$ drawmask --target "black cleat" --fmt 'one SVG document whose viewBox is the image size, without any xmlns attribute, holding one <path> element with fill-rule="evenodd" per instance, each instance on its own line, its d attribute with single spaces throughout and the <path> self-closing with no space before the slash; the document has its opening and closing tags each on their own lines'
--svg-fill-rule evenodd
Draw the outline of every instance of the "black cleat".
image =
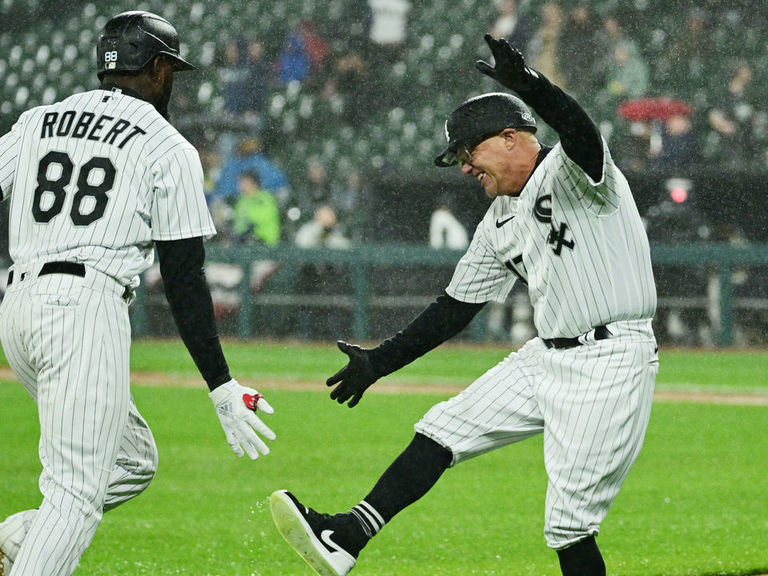
<svg viewBox="0 0 768 576">
<path fill-rule="evenodd" d="M 273 493 L 270 497 L 270 507 L 273 520 L 278 530 L 291 547 L 300 555 L 315 572 L 321 576 L 346 576 L 353 568 L 360 550 L 367 541 L 356 519 L 347 514 L 321 514 L 303 505 L 289 491 L 281 490 Z"/>
</svg>

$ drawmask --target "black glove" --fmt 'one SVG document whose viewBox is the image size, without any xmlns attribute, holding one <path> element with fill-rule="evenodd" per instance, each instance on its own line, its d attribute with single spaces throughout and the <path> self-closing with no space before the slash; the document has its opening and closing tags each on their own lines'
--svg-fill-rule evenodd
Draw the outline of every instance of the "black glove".
<svg viewBox="0 0 768 576">
<path fill-rule="evenodd" d="M 505 87 L 515 91 L 525 91 L 533 87 L 538 77 L 537 73 L 526 66 L 522 54 L 516 49 L 511 47 L 506 39 L 494 39 L 489 33 L 483 37 L 490 48 L 496 65 L 492 66 L 483 60 L 476 61 L 476 68 L 481 72 L 492 78 Z"/>
<path fill-rule="evenodd" d="M 339 384 L 331 393 L 330 397 L 341 404 L 352 398 L 348 405 L 350 408 L 355 406 L 360 400 L 365 390 L 373 384 L 379 377 L 373 367 L 370 359 L 371 351 L 343 341 L 338 341 L 336 346 L 350 358 L 348 364 L 334 375 L 327 379 L 326 384 L 330 387 Z"/>
</svg>

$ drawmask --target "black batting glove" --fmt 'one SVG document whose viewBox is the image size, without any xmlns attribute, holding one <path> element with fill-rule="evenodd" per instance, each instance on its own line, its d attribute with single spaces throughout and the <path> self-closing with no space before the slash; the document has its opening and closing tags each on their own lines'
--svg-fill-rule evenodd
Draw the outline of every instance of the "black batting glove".
<svg viewBox="0 0 768 576">
<path fill-rule="evenodd" d="M 497 81 L 503 86 L 514 91 L 526 91 L 534 86 L 539 74 L 526 66 L 522 54 L 510 45 L 506 39 L 494 39 L 489 33 L 483 37 L 490 48 L 494 59 L 495 67 L 482 60 L 478 60 L 475 65 L 478 70 Z"/>
<path fill-rule="evenodd" d="M 334 375 L 327 379 L 326 383 L 329 387 L 338 384 L 330 394 L 330 398 L 342 404 L 351 398 L 348 405 L 351 409 L 359 402 L 363 394 L 378 378 L 371 362 L 371 351 L 343 341 L 338 341 L 336 346 L 350 358 L 348 364 Z"/>
</svg>

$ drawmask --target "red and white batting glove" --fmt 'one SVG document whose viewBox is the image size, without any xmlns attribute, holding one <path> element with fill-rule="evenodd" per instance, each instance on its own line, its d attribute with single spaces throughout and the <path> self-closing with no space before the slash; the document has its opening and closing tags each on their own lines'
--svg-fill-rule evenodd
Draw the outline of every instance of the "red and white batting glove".
<svg viewBox="0 0 768 576">
<path fill-rule="evenodd" d="M 274 410 L 262 395 L 252 388 L 242 386 L 234 378 L 209 393 L 226 436 L 227 441 L 239 458 L 246 452 L 251 459 L 257 459 L 260 454 L 266 455 L 271 451 L 257 433 L 273 441 L 276 436 L 272 430 L 262 422 L 257 415 L 257 410 L 266 414 L 273 414 Z"/>
</svg>

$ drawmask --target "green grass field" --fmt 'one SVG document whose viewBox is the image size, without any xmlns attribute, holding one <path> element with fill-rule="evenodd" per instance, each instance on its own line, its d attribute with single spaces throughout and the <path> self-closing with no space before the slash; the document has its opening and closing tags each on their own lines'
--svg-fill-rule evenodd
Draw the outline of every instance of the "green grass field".
<svg viewBox="0 0 768 576">
<path fill-rule="evenodd" d="M 137 342 L 132 357 L 137 382 L 154 382 L 134 386 L 134 399 L 154 430 L 160 453 L 160 469 L 150 489 L 134 501 L 107 514 L 77 574 L 110 575 L 215 575 L 300 576 L 312 573 L 280 538 L 272 524 L 266 499 L 274 489 L 289 488 L 305 501 L 323 511 L 338 511 L 355 505 L 412 437 L 412 425 L 432 404 L 447 397 L 445 392 L 429 392 L 429 386 L 464 386 L 507 353 L 503 348 L 455 347 L 441 348 L 386 380 L 419 384 L 420 394 L 383 394 L 371 389 L 358 407 L 352 410 L 329 401 L 323 380 L 343 365 L 343 357 L 332 345 L 308 346 L 286 343 L 224 343 L 233 374 L 260 387 L 277 411 L 267 420 L 278 435 L 270 455 L 255 462 L 236 458 L 229 449 L 201 382 L 182 346 L 174 342 Z M 677 402 L 656 402 L 643 451 L 602 528 L 599 542 L 611 575 L 685 575 L 756 574 L 768 571 L 768 406 Z M 545 483 L 540 437 L 490 454 L 449 470 L 426 497 L 401 514 L 364 550 L 354 573 L 362 576 L 559 575 L 556 555 L 546 548 L 542 532 Z M 39 504 L 36 413 L 34 405 L 18 383 L 0 380 L 0 479 L 0 517 Z M 661 390 L 732 392 L 762 400 L 768 392 L 768 352 L 662 352 L 658 385 Z M 317 383 L 316 390 L 292 390 L 283 385 L 292 380 Z M 157 386 L 158 373 L 168 374 L 172 383 L 200 382 L 197 386 Z"/>
</svg>

